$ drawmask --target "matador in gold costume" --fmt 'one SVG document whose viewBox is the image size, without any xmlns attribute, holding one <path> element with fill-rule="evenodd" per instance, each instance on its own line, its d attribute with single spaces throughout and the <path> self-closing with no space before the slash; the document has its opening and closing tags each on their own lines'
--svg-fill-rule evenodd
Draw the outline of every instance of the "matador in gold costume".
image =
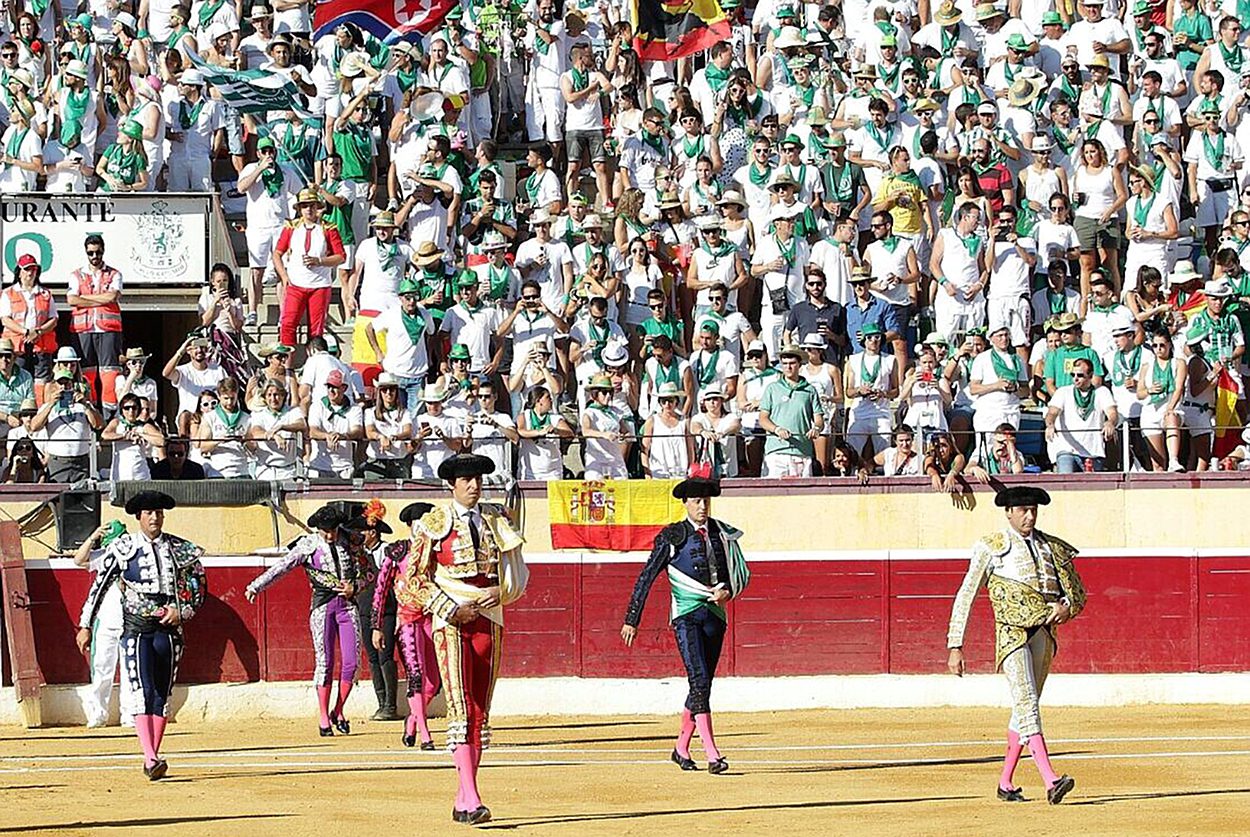
<svg viewBox="0 0 1250 837">
<path fill-rule="evenodd" d="M 450 485 L 452 503 L 435 507 L 415 523 L 412 544 L 411 578 L 395 585 L 398 604 L 425 611 L 433 621 L 434 646 L 447 704 L 447 739 L 458 774 L 459 789 L 452 814 L 453 821 L 475 825 L 487 822 L 492 815 L 479 796 L 476 780 L 482 752 L 490 742 L 489 712 L 502 649 L 504 607 L 522 596 L 529 576 L 520 555 L 522 540 L 501 507 L 479 503 L 483 475 L 493 472 L 494 462 L 479 455 L 461 454 L 443 461 L 437 474 Z"/>
<path fill-rule="evenodd" d="M 1008 802 L 1026 801 L 1021 789 L 1013 785 L 1013 773 L 1023 750 L 1027 746 L 1046 785 L 1048 802 L 1057 805 L 1076 784 L 1071 777 L 1054 773 L 1041 728 L 1039 698 L 1056 650 L 1057 627 L 1078 615 L 1085 605 L 1086 594 L 1072 562 L 1077 550 L 1064 541 L 1035 528 L 1039 506 L 1049 505 L 1050 496 L 1041 488 L 1020 486 L 1003 490 L 996 496 L 996 505 L 1005 509 L 1008 526 L 975 542 L 969 569 L 955 598 L 948 632 L 949 670 L 960 677 L 966 668 L 962 649 L 965 630 L 974 599 L 983 586 L 988 589 L 995 620 L 995 664 L 1008 680 L 1013 708 L 1008 730 L 1008 746 L 997 792 L 998 799 Z"/>
</svg>

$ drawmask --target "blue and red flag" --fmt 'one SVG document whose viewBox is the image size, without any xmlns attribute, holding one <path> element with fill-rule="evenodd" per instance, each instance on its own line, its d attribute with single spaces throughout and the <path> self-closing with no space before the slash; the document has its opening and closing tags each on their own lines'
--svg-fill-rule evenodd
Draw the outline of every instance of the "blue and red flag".
<svg viewBox="0 0 1250 837">
<path fill-rule="evenodd" d="M 450 9 L 457 5 L 458 0 L 319 0 L 314 11 L 314 39 L 330 33 L 339 25 L 350 22 L 388 43 L 410 36 L 428 33 L 438 27 Z"/>
</svg>

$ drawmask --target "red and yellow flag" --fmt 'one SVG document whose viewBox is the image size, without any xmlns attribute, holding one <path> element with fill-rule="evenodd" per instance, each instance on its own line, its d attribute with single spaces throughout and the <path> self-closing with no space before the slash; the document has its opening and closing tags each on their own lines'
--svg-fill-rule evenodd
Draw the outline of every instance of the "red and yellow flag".
<svg viewBox="0 0 1250 837">
<path fill-rule="evenodd" d="M 729 39 L 732 27 L 717 0 L 635 0 L 631 5 L 635 49 L 641 59 L 661 61 L 672 60 L 707 49 L 717 42 Z"/>
<path fill-rule="evenodd" d="M 650 551 L 656 536 L 663 527 L 681 519 L 685 513 L 683 503 L 671 496 L 676 480 L 629 480 L 589 481 L 568 480 L 549 482 L 547 486 L 551 540 L 555 549 L 591 549 L 611 551 Z"/>
<path fill-rule="evenodd" d="M 1212 452 L 1215 457 L 1223 458 L 1241 443 L 1241 429 L 1236 409 L 1240 393 L 1238 382 L 1227 369 L 1222 369 L 1217 379 L 1215 397 L 1215 435 Z"/>
</svg>

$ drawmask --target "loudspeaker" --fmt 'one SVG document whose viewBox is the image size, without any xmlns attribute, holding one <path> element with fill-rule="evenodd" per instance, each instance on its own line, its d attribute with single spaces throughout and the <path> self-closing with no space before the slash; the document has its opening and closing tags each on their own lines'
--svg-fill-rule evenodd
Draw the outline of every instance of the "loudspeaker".
<svg viewBox="0 0 1250 837">
<path fill-rule="evenodd" d="M 68 490 L 61 493 L 54 502 L 57 521 L 58 551 L 62 553 L 75 551 L 101 524 L 101 495 L 98 491 Z"/>
</svg>

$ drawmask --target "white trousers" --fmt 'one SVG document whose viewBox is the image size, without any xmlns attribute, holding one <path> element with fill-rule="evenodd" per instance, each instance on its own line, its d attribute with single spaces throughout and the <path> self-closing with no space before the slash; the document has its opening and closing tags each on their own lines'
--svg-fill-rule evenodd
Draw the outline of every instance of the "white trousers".
<svg viewBox="0 0 1250 837">
<path fill-rule="evenodd" d="M 1033 633 L 1026 644 L 1008 655 L 1003 661 L 1002 670 L 1008 682 L 1012 703 L 1012 713 L 1008 729 L 1017 733 L 1022 743 L 1026 743 L 1031 736 L 1042 733 L 1040 714 L 1040 696 L 1051 665 L 1055 649 L 1055 644 L 1048 629 L 1038 627 Z"/>
<path fill-rule="evenodd" d="M 170 158 L 167 179 L 167 189 L 172 192 L 209 192 L 213 190 L 213 186 L 211 174 L 211 160 L 207 158 L 194 158 L 179 156 Z"/>
<path fill-rule="evenodd" d="M 91 682 L 84 705 L 88 723 L 94 726 L 107 723 L 115 673 L 122 654 L 121 645 L 123 622 L 121 595 L 119 588 L 114 584 L 106 593 L 99 609 L 93 631 L 91 650 Z M 129 720 L 124 708 L 127 704 L 126 696 L 130 690 L 128 678 L 124 676 L 120 680 L 123 723 Z"/>
</svg>

